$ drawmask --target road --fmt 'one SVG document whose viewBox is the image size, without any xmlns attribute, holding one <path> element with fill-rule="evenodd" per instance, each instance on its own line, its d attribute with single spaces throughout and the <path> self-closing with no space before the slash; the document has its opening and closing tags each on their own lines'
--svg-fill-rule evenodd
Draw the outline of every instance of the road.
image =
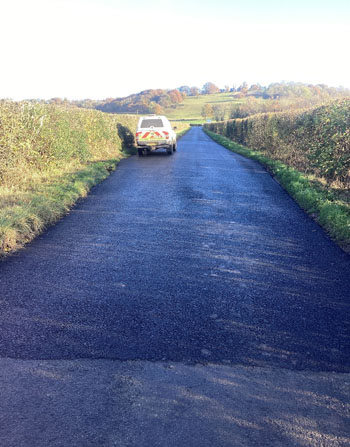
<svg viewBox="0 0 350 447">
<path fill-rule="evenodd" d="M 307 216 L 259 164 L 232 153 L 216 144 L 199 128 L 193 128 L 179 142 L 177 152 L 171 157 L 160 151 L 146 157 L 135 157 L 122 161 L 116 171 L 56 225 L 23 250 L 0 263 L 0 377 L 3 384 L 0 394 L 0 444 L 7 447 L 76 446 L 265 446 L 350 446 L 349 391 L 350 374 L 349 331 L 350 257 L 331 242 L 320 227 Z"/>
</svg>

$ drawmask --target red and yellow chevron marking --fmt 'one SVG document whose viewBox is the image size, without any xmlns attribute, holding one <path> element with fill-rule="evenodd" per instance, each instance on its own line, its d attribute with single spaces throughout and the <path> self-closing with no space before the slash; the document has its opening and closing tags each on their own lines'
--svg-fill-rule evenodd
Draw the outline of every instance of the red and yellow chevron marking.
<svg viewBox="0 0 350 447">
<path fill-rule="evenodd" d="M 165 131 L 164 132 L 154 131 L 147 131 L 142 134 L 142 132 L 138 132 L 137 138 L 144 140 L 163 140 L 168 138 L 169 133 Z"/>
</svg>

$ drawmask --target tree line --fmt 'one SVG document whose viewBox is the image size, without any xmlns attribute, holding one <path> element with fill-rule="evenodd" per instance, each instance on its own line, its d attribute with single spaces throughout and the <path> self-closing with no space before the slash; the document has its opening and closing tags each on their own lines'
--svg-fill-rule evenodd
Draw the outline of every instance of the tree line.
<svg viewBox="0 0 350 447">
<path fill-rule="evenodd" d="M 233 104 L 228 111 L 227 104 L 206 107 L 202 114 L 208 117 L 214 117 L 218 120 L 228 118 L 241 118 L 256 113 L 281 111 L 289 109 L 296 109 L 316 105 L 326 101 L 350 96 L 350 90 L 342 87 L 330 87 L 324 84 L 315 85 L 290 82 L 273 83 L 267 86 L 256 84 L 249 85 L 245 82 L 237 86 L 227 86 L 220 88 L 212 82 L 207 82 L 201 87 L 184 85 L 172 90 L 159 89 L 147 90 L 122 98 L 108 98 L 102 101 L 94 102 L 90 100 L 74 101 L 74 106 L 92 108 L 110 113 L 150 113 L 161 114 L 167 109 L 177 107 L 188 96 L 210 95 L 220 93 L 231 93 L 232 97 L 228 96 L 228 101 L 232 100 Z M 246 98 L 239 106 L 234 100 Z"/>
<path fill-rule="evenodd" d="M 244 83 L 235 90 L 231 90 L 232 94 L 232 99 L 237 99 L 238 101 L 227 102 L 222 104 L 214 105 L 208 103 L 203 106 L 201 113 L 204 118 L 213 118 L 217 121 L 221 121 L 227 119 L 244 118 L 254 114 L 261 113 L 279 112 L 291 110 L 299 110 L 319 105 L 330 101 L 336 99 L 346 98 L 350 97 L 350 90 L 343 87 L 329 87 L 323 84 L 316 85 L 297 83 L 278 83 L 272 84 L 267 87 L 262 87 L 256 84 L 249 87 Z"/>
<path fill-rule="evenodd" d="M 313 85 L 309 84 L 290 82 L 273 83 L 267 86 L 263 86 L 257 83 L 249 85 L 246 81 L 239 85 L 226 86 L 221 88 L 211 82 L 207 82 L 201 87 L 184 85 L 174 89 L 150 89 L 121 98 L 107 98 L 103 100 L 97 100 L 87 99 L 70 101 L 64 98 L 53 98 L 49 100 L 29 100 L 29 102 L 58 104 L 98 110 L 109 113 L 122 113 L 139 114 L 150 113 L 161 114 L 167 109 L 177 107 L 188 96 L 210 95 L 220 93 L 229 93 L 227 102 L 245 98 L 239 106 L 237 102 L 229 108 L 226 104 L 214 106 L 205 106 L 202 111 L 202 115 L 206 117 L 213 117 L 217 120 L 229 118 L 243 118 L 254 113 L 282 111 L 291 108 L 300 108 L 319 104 L 328 100 L 341 98 L 350 96 L 350 90 L 342 87 L 330 87 L 324 84 Z"/>
</svg>

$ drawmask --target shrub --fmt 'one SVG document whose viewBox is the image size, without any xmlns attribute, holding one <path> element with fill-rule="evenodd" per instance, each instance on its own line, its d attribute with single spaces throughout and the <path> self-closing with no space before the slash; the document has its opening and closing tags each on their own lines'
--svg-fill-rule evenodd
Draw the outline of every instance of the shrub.
<svg viewBox="0 0 350 447">
<path fill-rule="evenodd" d="M 132 144 L 134 131 L 136 127 L 137 118 L 133 116 L 108 115 L 98 111 L 60 106 L 25 103 L 2 102 L 0 106 L 0 180 L 3 185 L 13 185 L 22 182 L 27 173 L 31 174 L 35 171 L 41 172 L 51 167 L 60 166 L 65 163 L 86 163 L 98 160 L 106 160 L 116 157 L 122 151 L 124 146 Z"/>
<path fill-rule="evenodd" d="M 271 113 L 254 115 L 246 118 L 230 120 L 225 122 L 211 123 L 205 125 L 207 129 L 225 136 L 238 143 L 263 152 L 270 157 L 277 159 L 296 169 L 308 174 L 313 174 L 325 178 L 328 183 L 336 181 L 346 187 L 350 187 L 350 99 L 344 99 L 335 101 L 316 108 L 299 111 Z"/>
<path fill-rule="evenodd" d="M 3 100 L 0 104 L 0 256 L 21 246 L 68 211 L 77 199 L 85 195 L 91 186 L 105 178 L 123 156 L 124 149 L 133 142 L 133 134 L 136 128 L 137 117 L 133 116 L 108 115 L 98 111 L 55 105 L 7 102 Z"/>
</svg>

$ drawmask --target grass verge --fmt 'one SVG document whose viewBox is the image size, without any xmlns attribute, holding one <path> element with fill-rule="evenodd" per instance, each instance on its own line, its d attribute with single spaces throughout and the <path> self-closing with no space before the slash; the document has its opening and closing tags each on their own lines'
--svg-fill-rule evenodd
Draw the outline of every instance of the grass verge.
<svg viewBox="0 0 350 447">
<path fill-rule="evenodd" d="M 111 151 L 103 151 L 105 140 L 98 141 L 98 146 L 101 150 L 100 156 L 106 156 L 106 160 L 79 161 L 76 156 L 62 163 L 56 163 L 39 170 L 21 169 L 18 165 L 16 170 L 20 173 L 20 181 L 10 181 L 6 184 L 0 185 L 0 257 L 5 256 L 19 249 L 39 235 L 44 229 L 53 224 L 68 213 L 77 200 L 86 196 L 91 188 L 105 179 L 117 166 L 121 159 L 137 153 L 136 147 L 131 144 L 132 135 L 130 130 L 133 126 L 126 119 L 126 125 L 119 125 L 123 118 L 118 116 L 118 130 L 121 139 L 113 149 L 115 156 L 111 156 Z M 188 124 L 180 123 L 177 130 L 177 137 L 181 138 L 190 128 Z M 109 115 L 104 118 L 109 120 Z"/>
<path fill-rule="evenodd" d="M 45 228 L 54 223 L 66 214 L 78 199 L 86 196 L 91 187 L 99 183 L 107 177 L 117 166 L 119 159 L 111 159 L 107 161 L 92 162 L 83 167 L 72 166 L 64 169 L 54 169 L 37 178 L 28 188 L 19 190 L 13 189 L 9 191 L 0 191 L 2 198 L 2 205 L 0 213 L 0 257 L 17 250 L 41 233 Z"/>
<path fill-rule="evenodd" d="M 295 169 L 291 168 L 279 161 L 270 158 L 258 151 L 252 150 L 236 143 L 225 137 L 210 131 L 204 128 L 204 131 L 215 141 L 221 145 L 232 151 L 259 162 L 276 178 L 281 185 L 293 198 L 298 203 L 300 207 L 322 226 L 334 241 L 345 251 L 350 253 L 350 205 L 338 199 L 333 193 Z"/>
<path fill-rule="evenodd" d="M 63 216 L 79 198 L 85 196 L 90 188 L 104 179 L 116 166 L 119 160 L 128 156 L 128 148 L 134 144 L 134 128 L 137 122 L 137 117 L 108 115 L 101 112 L 57 105 L 22 102 L 2 101 L 0 105 L 0 257 L 17 250 Z"/>
<path fill-rule="evenodd" d="M 190 127 L 189 126 L 178 130 L 176 130 L 177 140 L 179 139 L 184 135 L 190 130 Z"/>
</svg>

